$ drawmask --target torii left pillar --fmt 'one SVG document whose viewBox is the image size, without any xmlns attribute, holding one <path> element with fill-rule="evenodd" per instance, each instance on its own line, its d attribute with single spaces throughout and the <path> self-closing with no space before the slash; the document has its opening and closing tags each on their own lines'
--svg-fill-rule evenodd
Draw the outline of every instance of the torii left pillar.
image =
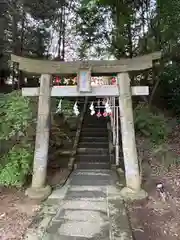
<svg viewBox="0 0 180 240">
<path fill-rule="evenodd" d="M 51 190 L 50 186 L 46 185 L 47 166 L 48 158 L 49 139 L 50 123 L 50 109 L 51 87 L 51 75 L 47 74 L 42 74 L 40 80 L 39 96 L 38 111 L 37 125 L 36 134 L 35 150 L 34 157 L 34 163 L 33 170 L 32 183 L 31 187 L 26 190 L 26 194 L 32 199 L 35 199 L 44 200 L 51 194 Z"/>
</svg>

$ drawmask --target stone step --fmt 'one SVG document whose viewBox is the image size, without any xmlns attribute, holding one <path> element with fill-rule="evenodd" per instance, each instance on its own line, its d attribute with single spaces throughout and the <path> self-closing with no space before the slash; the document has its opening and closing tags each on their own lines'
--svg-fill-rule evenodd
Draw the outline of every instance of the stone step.
<svg viewBox="0 0 180 240">
<path fill-rule="evenodd" d="M 96 124 L 95 125 L 103 126 L 107 126 L 107 122 L 109 121 L 103 121 L 98 119 L 96 120 L 90 118 L 88 119 L 84 119 L 83 124 L 94 124 L 92 125 Z"/>
<path fill-rule="evenodd" d="M 105 162 L 109 162 L 110 158 L 108 154 L 89 154 L 86 153 L 82 154 L 77 154 L 76 157 L 76 161 L 79 162 L 87 162 L 91 163 L 98 162 L 96 163 Z"/>
<path fill-rule="evenodd" d="M 107 131 L 107 126 L 96 125 L 94 124 L 92 125 L 84 125 L 82 126 L 82 130 L 85 129 L 87 129 L 91 131 L 94 131 L 94 129 L 97 130 L 98 128 L 98 131 Z"/>
<path fill-rule="evenodd" d="M 93 163 L 87 162 L 78 162 L 75 164 L 77 169 L 110 169 L 110 163 L 108 162 L 100 162 L 102 163 L 94 162 Z"/>
<path fill-rule="evenodd" d="M 90 112 L 86 112 L 84 118 L 85 120 L 89 121 L 90 120 L 100 122 L 107 122 L 108 121 L 108 117 L 107 117 L 102 116 L 98 117 L 96 115 L 92 116 L 91 117 Z"/>
<path fill-rule="evenodd" d="M 79 141 L 79 147 L 82 148 L 89 148 L 87 147 L 92 148 L 96 147 L 99 148 L 103 148 L 108 149 L 109 147 L 109 143 L 107 142 L 96 142 L 98 141 L 94 142 L 85 142 L 81 141 L 80 143 Z"/>
<path fill-rule="evenodd" d="M 95 191 L 94 190 L 92 191 L 87 190 L 81 191 L 73 191 L 69 190 L 67 194 L 65 199 L 68 200 L 79 200 L 83 199 L 92 200 L 106 199 L 107 195 L 106 196 L 106 192 L 98 191 L 99 190 Z M 75 219 L 68 219 L 68 217 L 67 215 L 65 216 L 66 220 L 81 220 L 87 221 L 94 220 L 90 218 L 93 217 L 88 214 L 87 219 L 85 213 L 84 216 L 77 216 L 77 214 L 73 216 L 70 216 L 74 218 Z M 87 211 L 86 213 L 88 213 Z"/>
<path fill-rule="evenodd" d="M 93 116 L 93 118 L 90 114 L 90 112 L 86 113 L 85 112 L 84 120 L 86 121 L 90 121 L 97 122 L 106 123 L 108 120 L 108 118 L 102 117 L 102 116 L 98 118 L 97 116 Z"/>
<path fill-rule="evenodd" d="M 81 136 L 92 137 L 90 136 L 94 137 L 92 136 L 99 137 L 108 137 L 108 131 L 107 130 L 105 131 L 94 131 L 92 128 L 92 131 L 86 131 L 82 129 L 81 134 Z"/>
<path fill-rule="evenodd" d="M 82 131 L 87 132 L 93 132 L 91 131 L 96 132 L 102 132 L 107 133 L 107 127 L 102 128 L 102 127 L 97 126 L 93 127 L 83 126 L 82 129 Z"/>
<path fill-rule="evenodd" d="M 83 124 L 91 124 L 101 126 L 107 126 L 107 121 L 103 121 L 98 119 L 96 120 L 89 118 L 91 119 L 84 119 Z"/>
<path fill-rule="evenodd" d="M 80 142 L 87 142 L 94 143 L 98 142 L 103 143 L 107 143 L 108 141 L 108 136 L 97 136 L 99 137 L 93 136 L 80 136 Z"/>
<path fill-rule="evenodd" d="M 97 119 L 98 120 L 94 119 L 88 118 L 90 119 L 84 119 L 83 123 L 86 124 L 84 123 L 88 124 L 92 124 L 106 126 L 107 125 L 107 121 L 104 121 Z"/>
<path fill-rule="evenodd" d="M 89 148 L 91 147 L 84 148 L 80 147 L 77 149 L 77 153 L 80 154 L 84 154 L 91 155 L 93 154 L 102 155 L 100 154 L 105 155 L 103 154 L 108 155 L 108 153 L 109 149 L 107 148 L 101 148 L 95 147 L 97 148 Z"/>
</svg>

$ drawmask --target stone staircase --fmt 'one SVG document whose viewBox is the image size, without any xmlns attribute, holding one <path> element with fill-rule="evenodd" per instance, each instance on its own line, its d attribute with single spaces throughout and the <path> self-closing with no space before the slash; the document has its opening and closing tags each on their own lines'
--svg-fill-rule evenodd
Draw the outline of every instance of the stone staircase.
<svg viewBox="0 0 180 240">
<path fill-rule="evenodd" d="M 110 169 L 109 143 L 108 142 L 107 118 L 101 117 L 99 119 L 96 115 L 92 116 L 90 114 L 89 109 L 87 109 L 84 118 L 79 144 L 77 151 L 76 160 L 76 168 L 81 169 Z M 86 108 L 89 108 L 89 104 L 88 107 Z"/>
</svg>

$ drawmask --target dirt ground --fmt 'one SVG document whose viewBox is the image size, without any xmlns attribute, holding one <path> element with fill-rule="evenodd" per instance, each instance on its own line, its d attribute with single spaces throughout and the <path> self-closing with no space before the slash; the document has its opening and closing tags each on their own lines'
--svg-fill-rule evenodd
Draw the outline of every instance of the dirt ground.
<svg viewBox="0 0 180 240">
<path fill-rule="evenodd" d="M 24 193 L 23 191 L 19 191 L 16 189 L 1 189 L 0 196 L 0 238 L 1 240 L 22 239 L 22 236 L 25 231 L 30 223 L 33 217 L 40 208 L 40 204 L 37 202 L 30 200 L 26 197 L 25 198 Z"/>
<path fill-rule="evenodd" d="M 5 188 L 1 188 L 3 189 L 0 189 L 0 240 L 18 240 L 23 239 L 23 235 L 31 222 L 33 218 L 41 208 L 40 202 L 35 201 L 31 200 L 27 197 L 26 198 L 23 190 L 18 190 L 14 188 L 9 189 Z M 58 171 L 54 171 L 50 173 L 48 173 L 48 183 L 55 186 L 60 183 L 62 184 L 67 177 L 69 173 L 70 172 L 66 169 L 61 169 Z"/>
<path fill-rule="evenodd" d="M 173 165 L 168 168 L 162 167 L 161 161 L 158 157 L 154 156 L 151 149 L 147 147 L 142 147 L 143 143 L 143 139 L 139 139 L 138 142 L 140 150 L 145 159 L 149 162 L 150 166 L 151 172 L 144 177 L 144 189 L 149 193 L 149 199 L 141 201 L 127 204 L 127 208 L 135 240 L 179 240 L 180 238 L 180 171 L 180 126 L 177 126 L 174 132 L 167 142 L 168 146 L 168 151 L 171 151 L 173 153 L 168 155 L 166 161 L 174 162 L 171 158 L 178 157 L 179 165 Z M 161 184 L 163 187 L 161 193 L 158 189 L 158 184 Z"/>
<path fill-rule="evenodd" d="M 173 174 L 165 172 L 160 176 L 152 176 L 151 182 L 151 186 L 147 186 L 146 189 L 149 195 L 149 199 L 145 201 L 141 201 L 130 204 L 127 205 L 128 210 L 131 224 L 135 239 L 140 240 L 145 240 L 143 239 L 152 240 L 180 240 L 180 194 L 179 190 L 180 184 L 180 166 L 178 169 L 174 169 Z M 160 182 L 161 184 L 162 182 L 165 189 L 165 195 L 167 199 L 164 202 L 164 199 L 159 193 L 156 189 L 156 184 Z"/>
</svg>

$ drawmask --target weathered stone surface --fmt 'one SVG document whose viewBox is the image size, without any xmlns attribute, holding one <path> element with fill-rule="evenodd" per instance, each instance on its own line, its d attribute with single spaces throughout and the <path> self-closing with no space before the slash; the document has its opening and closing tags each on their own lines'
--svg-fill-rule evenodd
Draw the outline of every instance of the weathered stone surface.
<svg viewBox="0 0 180 240">
<path fill-rule="evenodd" d="M 137 191 L 141 188 L 141 183 L 137 153 L 135 137 L 134 124 L 132 105 L 132 100 L 130 86 L 130 78 L 128 73 L 120 73 L 119 75 L 118 73 L 119 91 L 119 100 L 121 126 L 122 138 L 122 144 L 124 160 L 126 183 L 127 187 L 128 187 Z"/>
<path fill-rule="evenodd" d="M 68 200 L 73 198 L 74 199 L 83 199 L 81 198 L 90 199 L 102 199 L 106 198 L 106 193 L 99 191 L 69 191 L 66 196 L 66 197 L 64 198 Z"/>
<path fill-rule="evenodd" d="M 32 187 L 27 189 L 25 193 L 29 198 L 42 201 L 46 200 L 51 193 L 51 191 L 52 191 L 50 186 L 47 185 L 47 186 L 40 188 L 32 188 Z"/>
<path fill-rule="evenodd" d="M 33 173 L 32 182 L 32 188 L 43 188 L 46 183 L 47 164 L 48 158 L 49 137 L 50 125 L 50 97 L 51 87 L 50 89 L 51 81 L 51 75 L 45 74 L 46 75 L 41 75 L 40 82 L 39 94 L 38 111 L 37 123 L 36 134 L 35 148 L 34 157 Z"/>
<path fill-rule="evenodd" d="M 23 57 L 11 54 L 11 61 L 19 63 L 19 69 L 28 72 L 42 74 L 40 73 L 59 74 L 73 74 L 78 72 L 80 68 L 87 67 L 91 67 L 91 72 L 100 74 L 104 73 L 114 73 L 130 71 L 141 70 L 147 69 L 152 67 L 152 60 L 156 60 L 161 58 L 161 52 L 156 52 L 142 56 L 135 57 L 131 59 L 125 59 L 109 61 L 107 60 L 98 60 L 100 61 L 94 60 L 88 61 L 84 64 L 85 63 L 80 61 L 64 62 L 44 60 L 40 60 L 28 58 Z"/>
<path fill-rule="evenodd" d="M 129 199 L 130 201 L 139 200 L 146 199 L 148 196 L 147 192 L 142 189 L 141 189 L 138 191 L 133 191 L 132 189 L 125 187 L 121 190 L 120 195 L 121 195 L 123 199 L 128 201 Z"/>
<path fill-rule="evenodd" d="M 69 188 L 69 185 L 66 185 L 62 187 L 62 188 L 54 190 L 50 196 L 49 195 L 49 199 L 59 199 L 60 200 L 64 198 Z"/>
<path fill-rule="evenodd" d="M 54 208 L 53 207 L 53 202 L 47 205 L 42 212 L 46 214 L 38 227 L 33 230 L 31 237 L 38 237 L 36 238 L 28 238 L 34 240 L 107 240 L 131 240 L 132 238 L 126 213 L 123 201 L 120 195 L 120 190 L 116 185 L 114 174 L 110 171 L 103 170 L 99 171 L 89 170 L 76 170 L 72 175 L 70 181 L 68 181 L 65 187 L 68 190 L 64 192 L 64 197 L 62 200 L 62 194 L 59 194 L 60 200 L 55 199 Z M 98 185 L 92 180 L 94 178 L 99 181 L 100 185 Z M 74 185 L 74 179 L 81 184 Z M 86 184 L 91 176 L 90 184 Z M 105 185 L 104 180 L 108 180 Z M 86 179 L 85 185 L 83 179 Z"/>
<path fill-rule="evenodd" d="M 82 221 L 97 222 L 99 220 L 101 223 L 103 220 L 106 221 L 108 220 L 107 215 L 107 213 L 105 212 L 90 210 L 80 210 L 76 209 L 78 210 L 63 210 L 58 213 L 54 219 L 54 221 L 61 221 L 62 219 L 66 220 L 77 221 Z"/>
<path fill-rule="evenodd" d="M 113 184 L 112 176 L 109 173 L 111 172 L 108 170 L 103 170 L 99 171 L 95 170 L 84 170 L 80 171 L 77 171 L 72 175 L 71 180 L 71 185 L 74 186 L 79 186 L 83 184 L 85 186 L 104 186 Z"/>
<path fill-rule="evenodd" d="M 117 199 L 115 200 L 109 200 L 108 208 L 111 221 L 111 235 L 113 236 L 113 240 L 121 240 L 119 239 L 126 240 L 132 240 L 132 233 L 129 227 L 129 223 L 124 205 L 122 200 Z"/>
<path fill-rule="evenodd" d="M 79 185 L 81 186 L 71 186 L 71 191 L 97 191 L 106 192 L 106 186 L 94 186 L 88 185 L 90 186 Z"/>
<path fill-rule="evenodd" d="M 69 222 L 62 224 L 60 228 L 59 229 L 59 234 L 61 235 L 70 236 L 79 237 L 83 237 L 90 238 L 97 234 L 101 231 L 101 226 L 99 222 L 80 222 L 76 221 L 70 222 L 69 220 Z"/>
<path fill-rule="evenodd" d="M 107 207 L 107 203 L 105 201 L 99 202 L 86 201 L 84 200 L 82 201 L 78 200 L 76 201 L 70 200 L 66 201 L 65 201 L 63 205 L 61 205 L 61 208 L 68 209 L 76 209 L 85 210 L 89 210 L 104 211 L 102 212 L 106 211 Z"/>
</svg>

